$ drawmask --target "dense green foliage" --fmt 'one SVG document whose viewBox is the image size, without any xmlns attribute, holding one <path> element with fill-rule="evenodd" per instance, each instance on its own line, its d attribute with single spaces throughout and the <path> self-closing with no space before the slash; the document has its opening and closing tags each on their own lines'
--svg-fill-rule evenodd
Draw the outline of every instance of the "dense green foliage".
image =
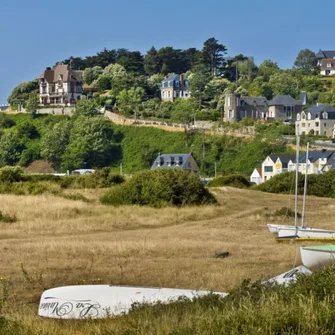
<svg viewBox="0 0 335 335">
<path fill-rule="evenodd" d="M 198 205 L 212 204 L 216 203 L 214 196 L 206 189 L 201 181 L 194 174 L 178 169 L 160 169 L 142 172 L 134 175 L 131 179 L 127 181 L 121 186 L 115 187 L 102 196 L 100 200 L 104 204 L 117 206 L 122 205 L 136 205 L 156 207 Z"/>
<path fill-rule="evenodd" d="M 231 175 L 226 175 L 220 176 L 214 179 L 208 183 L 208 187 L 212 187 L 229 186 L 239 188 L 246 188 L 250 187 L 251 183 L 242 175 L 238 174 L 229 174 Z"/>
<path fill-rule="evenodd" d="M 317 175 L 313 174 L 308 176 L 308 184 L 307 191 L 308 195 L 312 195 L 320 197 L 335 197 L 335 171 L 330 171 L 325 173 Z M 253 188 L 264 192 L 277 193 L 282 193 L 286 194 L 290 193 L 294 193 L 295 172 L 288 172 L 275 176 L 266 182 L 256 186 Z M 299 173 L 298 186 L 298 193 L 303 195 L 304 181 L 304 175 Z"/>
<path fill-rule="evenodd" d="M 125 173 L 131 173 L 150 168 L 158 153 L 187 153 L 192 152 L 203 176 L 213 176 L 216 162 L 218 174 L 227 173 L 242 173 L 248 176 L 259 162 L 272 153 L 287 153 L 284 145 L 273 135 L 287 131 L 289 127 L 278 124 L 260 126 L 259 130 L 262 134 L 252 139 L 247 139 L 223 135 L 210 135 L 201 133 L 179 132 L 168 132 L 164 130 L 144 127 L 118 126 L 99 116 L 89 117 L 80 114 L 72 118 L 66 116 L 44 115 L 38 115 L 34 118 L 29 114 L 7 115 L 1 114 L 0 121 L 0 166 L 15 165 L 27 166 L 33 161 L 43 158 L 51 163 L 57 171 L 63 171 L 86 167 L 91 168 L 100 168 L 108 166 L 118 170 L 121 162 Z"/>
<path fill-rule="evenodd" d="M 98 170 L 91 174 L 85 175 L 68 175 L 64 176 L 46 175 L 38 175 L 40 174 L 33 175 L 24 173 L 23 169 L 17 166 L 14 167 L 6 166 L 0 169 L 0 193 L 9 193 L 21 195 L 26 194 L 41 194 L 46 193 L 61 194 L 63 189 L 72 188 L 102 188 L 111 187 L 122 183 L 126 180 L 121 176 L 113 173 L 111 169 L 105 168 Z"/>
</svg>

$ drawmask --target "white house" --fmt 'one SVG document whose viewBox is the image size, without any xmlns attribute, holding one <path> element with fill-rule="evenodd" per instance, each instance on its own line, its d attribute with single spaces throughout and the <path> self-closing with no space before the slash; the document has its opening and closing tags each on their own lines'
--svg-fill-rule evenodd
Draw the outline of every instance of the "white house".
<svg viewBox="0 0 335 335">
<path fill-rule="evenodd" d="M 82 71 L 77 71 L 72 69 L 67 65 L 59 64 L 55 65 L 53 69 L 48 68 L 40 75 L 39 82 L 40 86 L 39 91 L 40 99 L 40 103 L 44 105 L 49 104 L 75 104 L 81 97 L 83 92 L 82 89 Z"/>
<path fill-rule="evenodd" d="M 281 174 L 279 173 L 290 171 L 289 168 L 294 163 L 291 163 L 295 161 L 295 156 L 293 155 L 271 155 L 267 157 L 266 158 L 262 164 L 262 172 L 261 174 L 262 178 L 262 182 L 265 182 L 270 179 L 276 175 Z"/>
<path fill-rule="evenodd" d="M 255 168 L 253 172 L 250 177 L 250 182 L 253 183 L 257 184 L 258 185 L 262 183 L 262 168 Z"/>
<path fill-rule="evenodd" d="M 320 135 L 330 137 L 334 137 L 335 115 L 335 107 L 325 104 L 318 104 L 318 105 L 310 107 L 300 113 L 297 114 L 296 127 L 296 134 L 301 135 Z"/>
</svg>

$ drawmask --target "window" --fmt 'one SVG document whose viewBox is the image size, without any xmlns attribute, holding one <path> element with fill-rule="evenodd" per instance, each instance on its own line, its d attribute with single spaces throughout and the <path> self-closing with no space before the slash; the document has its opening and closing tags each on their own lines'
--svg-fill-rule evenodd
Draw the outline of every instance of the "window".
<svg viewBox="0 0 335 335">
<path fill-rule="evenodd" d="M 227 100 L 227 104 L 230 108 L 231 104 L 231 97 L 228 97 Z"/>
<path fill-rule="evenodd" d="M 297 114 L 297 121 L 300 121 L 300 114 Z"/>
<path fill-rule="evenodd" d="M 301 126 L 304 127 L 305 127 L 305 123 L 302 123 Z"/>
<path fill-rule="evenodd" d="M 319 127 L 319 122 L 315 122 L 315 126 L 318 127 Z"/>
<path fill-rule="evenodd" d="M 310 123 L 308 123 L 308 127 L 310 127 Z"/>
<path fill-rule="evenodd" d="M 265 166 L 264 169 L 265 172 L 273 172 L 273 167 L 271 166 Z"/>
<path fill-rule="evenodd" d="M 308 120 L 311 120 L 311 113 L 308 113 Z"/>
<path fill-rule="evenodd" d="M 332 64 L 331 63 L 327 63 L 327 67 L 332 67 Z"/>
<path fill-rule="evenodd" d="M 176 81 L 176 87 L 179 87 L 179 81 Z"/>
<path fill-rule="evenodd" d="M 228 116 L 229 118 L 233 118 L 234 116 L 234 111 L 233 110 L 229 110 L 228 112 Z"/>
<path fill-rule="evenodd" d="M 319 118 L 319 114 L 316 114 L 315 118 Z"/>
<path fill-rule="evenodd" d="M 324 123 L 324 127 L 328 126 L 327 125 L 327 123 Z"/>
<path fill-rule="evenodd" d="M 328 119 L 328 113 L 324 112 L 323 114 L 323 118 L 326 119 Z"/>
<path fill-rule="evenodd" d="M 327 135 L 327 133 L 328 132 L 324 131 L 324 135 Z"/>
<path fill-rule="evenodd" d="M 169 90 L 168 92 L 168 98 L 172 97 L 171 96 L 171 92 Z"/>
</svg>

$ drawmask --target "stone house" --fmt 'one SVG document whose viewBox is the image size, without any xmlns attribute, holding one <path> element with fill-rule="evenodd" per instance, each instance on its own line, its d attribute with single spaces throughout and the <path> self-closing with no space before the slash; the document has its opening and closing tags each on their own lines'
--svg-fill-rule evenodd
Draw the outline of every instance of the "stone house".
<svg viewBox="0 0 335 335">
<path fill-rule="evenodd" d="M 335 124 L 335 107 L 325 104 L 321 104 L 314 106 L 310 107 L 300 113 L 297 114 L 296 125 L 296 134 L 301 135 L 320 135 L 329 137 L 333 137 L 333 131 Z"/>
<path fill-rule="evenodd" d="M 181 98 L 186 99 L 190 97 L 189 84 L 189 80 L 185 79 L 183 74 L 177 75 L 179 74 L 174 74 L 169 77 L 165 78 L 161 83 L 161 88 L 160 86 L 161 94 L 161 100 L 165 102 L 168 101 L 172 102 L 177 98 Z"/>
<path fill-rule="evenodd" d="M 279 120 L 284 121 L 295 122 L 297 114 L 302 111 L 302 102 L 299 100 L 297 100 L 288 95 L 278 95 L 274 98 L 268 102 L 268 112 L 266 116 L 267 120 Z"/>
<path fill-rule="evenodd" d="M 170 169 L 179 168 L 183 169 L 184 171 L 188 171 L 193 173 L 198 176 L 199 176 L 199 168 L 192 155 L 192 153 L 187 153 L 189 154 L 159 154 L 153 163 L 151 169 L 157 169 L 166 168 Z"/>
<path fill-rule="evenodd" d="M 238 94 L 226 94 L 225 98 L 224 111 L 224 121 L 231 123 L 237 122 L 244 118 L 249 117 L 264 119 L 267 111 L 267 99 L 264 97 L 245 97 Z"/>
<path fill-rule="evenodd" d="M 40 104 L 46 105 L 51 104 L 59 105 L 74 104 L 80 99 L 83 93 L 82 86 L 82 71 L 72 70 L 69 65 L 57 64 L 52 69 L 48 68 L 40 75 L 39 82 L 40 87 L 39 88 Z"/>
</svg>

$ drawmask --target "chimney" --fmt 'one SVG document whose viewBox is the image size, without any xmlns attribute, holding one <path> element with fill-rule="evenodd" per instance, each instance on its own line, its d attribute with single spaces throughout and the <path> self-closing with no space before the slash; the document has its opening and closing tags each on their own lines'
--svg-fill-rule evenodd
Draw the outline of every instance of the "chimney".
<svg viewBox="0 0 335 335">
<path fill-rule="evenodd" d="M 181 87 L 184 87 L 184 75 L 182 74 L 180 74 L 180 79 Z"/>
</svg>

